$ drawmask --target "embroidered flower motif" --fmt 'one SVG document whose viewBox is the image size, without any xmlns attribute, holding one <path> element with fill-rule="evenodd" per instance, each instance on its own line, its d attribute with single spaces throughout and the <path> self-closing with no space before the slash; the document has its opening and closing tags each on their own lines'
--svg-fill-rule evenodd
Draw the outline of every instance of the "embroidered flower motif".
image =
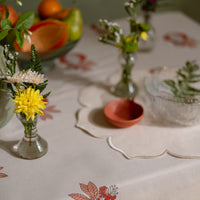
<svg viewBox="0 0 200 200">
<path fill-rule="evenodd" d="M 8 175 L 4 173 L 0 173 L 0 178 L 3 178 L 8 176 Z M 4 168 L 2 167 L 0 167 L 0 170 Z"/>
<path fill-rule="evenodd" d="M 68 54 L 67 54 L 63 56 L 59 59 L 61 63 L 63 63 L 66 67 L 75 69 L 76 70 L 81 69 L 85 71 L 90 70 L 92 65 L 94 65 L 96 64 L 92 61 L 88 60 L 87 56 L 85 54 L 77 52 L 72 53 Z"/>
<path fill-rule="evenodd" d="M 14 111 L 16 113 L 23 113 L 27 116 L 26 117 L 27 122 L 30 118 L 33 120 L 34 120 L 35 113 L 40 114 L 38 115 L 43 115 L 43 112 L 39 109 L 45 109 L 45 104 L 47 103 L 43 101 L 43 96 L 38 93 L 41 91 L 33 89 L 31 86 L 29 88 L 25 89 L 21 92 L 18 92 L 13 101 L 14 101 L 16 106 L 17 106 Z"/>
<path fill-rule="evenodd" d="M 11 83 L 21 83 L 25 82 L 30 83 L 37 84 L 37 85 L 44 82 L 46 79 L 44 78 L 44 74 L 39 74 L 38 72 L 32 71 L 30 70 L 32 69 L 30 69 L 26 71 L 24 70 L 14 74 L 13 76 L 9 76 L 7 77 L 7 81 Z"/>
<path fill-rule="evenodd" d="M 180 32 L 172 32 L 168 33 L 163 36 L 164 40 L 165 40 L 177 46 L 187 46 L 192 48 L 197 46 L 197 41 L 195 39 L 191 38 L 184 33 Z"/>
<path fill-rule="evenodd" d="M 98 189 L 96 185 L 94 183 L 90 182 L 89 181 L 88 185 L 87 185 L 80 183 L 80 187 L 83 192 L 88 195 L 88 197 L 82 194 L 77 193 L 69 194 L 69 196 L 76 200 L 115 200 L 118 193 L 117 190 L 118 188 L 114 185 L 113 185 L 109 187 L 103 186 Z"/>
<path fill-rule="evenodd" d="M 49 113 L 58 113 L 62 111 L 55 109 L 55 105 L 48 105 L 49 102 L 48 99 L 43 99 L 44 102 L 48 102 L 47 103 L 45 110 L 43 110 L 44 115 L 43 115 L 39 117 L 43 120 L 49 119 L 53 119 L 53 118 L 52 114 Z"/>
</svg>

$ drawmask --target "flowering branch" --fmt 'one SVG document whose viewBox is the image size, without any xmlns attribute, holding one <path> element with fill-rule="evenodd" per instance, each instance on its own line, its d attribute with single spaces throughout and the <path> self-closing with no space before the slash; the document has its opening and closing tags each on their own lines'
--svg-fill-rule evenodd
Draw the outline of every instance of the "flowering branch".
<svg viewBox="0 0 200 200">
<path fill-rule="evenodd" d="M 130 33 L 126 36 L 123 33 L 123 31 L 117 23 L 114 23 L 109 21 L 105 19 L 104 20 L 100 19 L 99 22 L 100 26 L 103 30 L 101 34 L 100 33 L 99 41 L 104 43 L 107 44 L 117 47 L 124 52 L 129 53 L 133 52 L 138 50 L 138 42 L 141 36 L 142 40 L 146 40 L 148 36 L 147 35 L 146 31 L 147 33 L 150 29 L 147 25 L 142 23 L 138 23 L 136 20 L 136 11 L 137 7 L 141 1 L 142 0 L 130 0 L 124 4 L 125 9 L 129 16 Z"/>
</svg>

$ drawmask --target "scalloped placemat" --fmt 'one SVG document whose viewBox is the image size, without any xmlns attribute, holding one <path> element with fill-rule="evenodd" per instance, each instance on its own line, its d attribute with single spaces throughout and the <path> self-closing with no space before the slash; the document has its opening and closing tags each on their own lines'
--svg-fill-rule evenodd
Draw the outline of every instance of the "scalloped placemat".
<svg viewBox="0 0 200 200">
<path fill-rule="evenodd" d="M 173 156 L 181 158 L 200 158 L 200 126 L 185 127 L 183 126 L 166 125 L 156 121 L 152 117 L 145 104 L 143 88 L 143 80 L 146 75 L 148 75 L 148 72 L 144 70 L 135 70 L 132 76 L 138 86 L 139 90 L 138 96 L 136 97 L 135 101 L 144 107 L 144 118 L 137 124 L 128 128 L 116 128 L 108 123 L 104 116 L 103 109 L 105 105 L 111 101 L 119 99 L 111 94 L 110 87 L 113 85 L 119 80 L 120 76 L 119 72 L 111 76 L 105 84 L 94 84 L 87 87 L 82 90 L 79 95 L 79 101 L 83 107 L 79 110 L 78 114 L 77 127 L 87 132 L 94 137 L 107 139 L 109 146 L 124 155 L 127 159 L 140 158 L 153 158 L 161 156 L 166 153 Z"/>
</svg>

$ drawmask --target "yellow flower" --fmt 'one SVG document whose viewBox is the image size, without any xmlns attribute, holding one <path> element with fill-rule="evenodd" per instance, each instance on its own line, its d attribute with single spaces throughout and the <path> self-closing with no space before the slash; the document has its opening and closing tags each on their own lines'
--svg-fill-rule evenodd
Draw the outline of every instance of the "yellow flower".
<svg viewBox="0 0 200 200">
<path fill-rule="evenodd" d="M 31 86 L 29 88 L 25 89 L 21 92 L 18 92 L 15 97 L 13 101 L 14 101 L 16 106 L 17 106 L 14 111 L 14 113 L 24 113 L 26 116 L 26 121 L 28 121 L 31 117 L 31 120 L 34 120 L 34 116 L 36 113 L 40 115 L 43 115 L 43 112 L 39 109 L 45 109 L 46 105 L 45 107 L 46 102 L 43 101 L 43 96 L 38 93 L 41 91 L 33 89 Z"/>
<path fill-rule="evenodd" d="M 133 39 L 133 37 L 131 36 L 129 36 L 125 38 L 125 42 L 127 42 L 127 43 L 132 41 Z"/>
<path fill-rule="evenodd" d="M 141 32 L 141 35 L 140 35 L 143 40 L 147 40 L 148 36 L 146 32 Z"/>
</svg>

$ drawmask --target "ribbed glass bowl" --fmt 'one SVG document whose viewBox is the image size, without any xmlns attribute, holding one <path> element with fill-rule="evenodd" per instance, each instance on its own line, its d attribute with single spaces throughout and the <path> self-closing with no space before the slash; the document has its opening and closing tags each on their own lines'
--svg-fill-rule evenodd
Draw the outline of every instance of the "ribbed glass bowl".
<svg viewBox="0 0 200 200">
<path fill-rule="evenodd" d="M 60 48 L 58 48 L 42 52 L 39 53 L 40 60 L 42 65 L 42 68 L 44 73 L 50 71 L 54 66 L 53 58 L 54 59 L 60 57 L 64 55 L 70 51 L 76 46 L 80 39 L 73 42 L 67 42 L 66 45 Z M 30 53 L 24 52 L 20 52 L 19 50 L 19 56 L 18 63 L 20 68 L 22 69 L 26 69 L 26 67 L 30 60 Z"/>
<path fill-rule="evenodd" d="M 145 98 L 146 104 L 149 110 L 152 115 L 156 120 L 161 122 L 164 124 L 177 124 L 187 126 L 191 126 L 200 124 L 200 96 L 197 95 L 193 97 L 181 98 L 176 98 L 167 86 L 163 81 L 167 79 L 175 79 L 177 69 L 169 69 L 163 68 L 163 70 L 150 75 L 144 79 L 144 84 Z M 196 87 L 200 88 L 200 82 Z"/>
</svg>

